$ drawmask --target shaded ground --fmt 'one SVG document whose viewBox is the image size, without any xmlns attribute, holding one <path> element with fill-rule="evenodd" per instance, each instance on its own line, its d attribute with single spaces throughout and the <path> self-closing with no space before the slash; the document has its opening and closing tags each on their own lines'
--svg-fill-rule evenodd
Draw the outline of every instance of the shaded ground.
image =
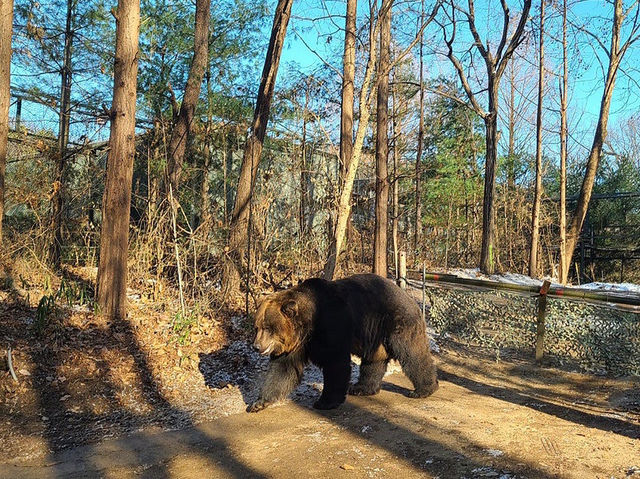
<svg viewBox="0 0 640 479">
<path fill-rule="evenodd" d="M 448 352 L 440 356 L 441 387 L 430 399 L 414 400 L 404 397 L 409 382 L 399 373 L 387 376 L 384 389 L 379 396 L 367 398 L 349 397 L 347 404 L 335 411 L 318 412 L 310 408 L 311 394 L 253 415 L 241 413 L 171 432 L 143 432 L 124 438 L 31 458 L 8 459 L 0 468 L 0 477 L 286 477 L 443 477 L 559 477 L 592 478 L 629 477 L 640 464 L 640 395 L 637 382 L 596 378 L 549 369 L 538 370 L 525 364 L 473 360 Z"/>
<path fill-rule="evenodd" d="M 357 477 L 502 477 L 640 477 L 640 378 L 617 379 L 577 374 L 510 360 L 498 361 L 449 343 L 437 357 L 442 387 L 428 400 L 412 400 L 405 397 L 409 383 L 394 365 L 380 395 L 369 398 L 351 398 L 337 411 L 319 413 L 310 407 L 323 383 L 318 370 L 310 367 L 291 401 L 251 416 L 243 410 L 255 396 L 260 374 L 267 364 L 248 346 L 246 324 L 231 311 L 211 311 L 194 319 L 185 330 L 173 307 L 144 294 L 131 294 L 132 311 L 128 321 L 107 322 L 95 316 L 89 307 L 60 300 L 39 335 L 34 327 L 41 292 L 21 277 L 0 291 L 0 344 L 3 353 L 12 346 L 18 383 L 0 366 L 0 478 L 41 477 Z M 67 271 L 68 281 L 87 282 L 83 272 Z"/>
<path fill-rule="evenodd" d="M 17 457 L 39 457 L 50 452 L 150 428 L 171 429 L 187 427 L 195 422 L 243 411 L 241 395 L 238 390 L 208 388 L 199 369 L 199 351 L 218 351 L 229 342 L 229 337 L 242 338 L 245 332 L 236 320 L 228 321 L 234 312 L 209 310 L 181 323 L 174 306 L 144 293 L 129 293 L 130 313 L 127 321 L 108 321 L 93 313 L 91 298 L 80 301 L 78 293 L 56 297 L 55 306 L 47 313 L 41 332 L 36 327 L 40 298 L 59 292 L 60 278 L 32 278 L 16 274 L 9 287 L 0 290 L 0 460 Z M 91 276 L 95 271 L 68 268 L 63 279 L 68 289 L 92 291 Z M 8 347 L 12 348 L 13 363 L 18 382 L 14 381 L 5 365 Z M 51 282 L 47 288 L 38 285 Z"/>
</svg>

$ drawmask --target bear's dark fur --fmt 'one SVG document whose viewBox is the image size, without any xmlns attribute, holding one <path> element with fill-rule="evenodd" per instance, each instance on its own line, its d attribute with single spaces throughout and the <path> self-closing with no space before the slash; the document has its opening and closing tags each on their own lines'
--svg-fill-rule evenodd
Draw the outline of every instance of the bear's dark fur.
<svg viewBox="0 0 640 479">
<path fill-rule="evenodd" d="M 422 319 L 418 305 L 409 295 L 391 281 L 372 274 L 360 274 L 336 281 L 328 281 L 316 278 L 307 280 L 293 288 L 272 294 L 260 304 L 255 316 L 256 338 L 254 345 L 262 354 L 270 355 L 270 364 L 259 398 L 246 409 L 250 412 L 256 412 L 288 396 L 300 381 L 304 367 L 310 360 L 323 371 L 324 385 L 321 396 L 314 406 L 319 409 L 332 409 L 345 402 L 347 391 L 354 395 L 372 395 L 378 393 L 389 359 L 397 359 L 416 389 L 408 395 L 415 398 L 430 396 L 438 387 L 436 368 L 430 352 L 425 323 Z M 359 381 L 349 388 L 351 353 L 361 357 Z"/>
</svg>

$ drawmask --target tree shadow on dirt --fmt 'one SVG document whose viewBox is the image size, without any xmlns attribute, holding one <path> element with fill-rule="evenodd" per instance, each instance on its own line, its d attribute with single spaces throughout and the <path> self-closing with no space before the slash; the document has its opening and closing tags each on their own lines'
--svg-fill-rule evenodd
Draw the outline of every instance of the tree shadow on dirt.
<svg viewBox="0 0 640 479">
<path fill-rule="evenodd" d="M 620 419 L 598 415 L 550 402 L 537 395 L 531 396 L 523 392 L 499 386 L 490 385 L 447 371 L 441 367 L 439 371 L 439 378 L 465 388 L 475 393 L 496 398 L 521 406 L 527 407 L 581 425 L 611 432 L 634 439 L 640 438 L 640 426 Z"/>
<path fill-rule="evenodd" d="M 101 464 L 95 443 L 109 436 L 127 435 L 144 427 L 156 426 L 164 430 L 196 427 L 188 413 L 173 406 L 163 395 L 152 373 L 147 356 L 138 343 L 132 325 L 126 320 L 105 321 L 100 328 L 90 324 L 84 325 L 70 322 L 71 312 L 70 308 L 58 307 L 49 317 L 39 338 L 32 326 L 14 327 L 6 331 L 5 340 L 21 351 L 28 351 L 34 370 L 23 380 L 31 382 L 30 389 L 35 393 L 34 408 L 20 415 L 5 410 L 16 427 L 12 434 L 16 437 L 42 436 L 48 443 L 47 475 L 54 477 L 100 477 L 111 467 L 107 464 Z M 236 477 L 264 477 L 234 456 L 222 438 L 214 438 L 195 428 L 187 439 L 176 433 L 181 449 L 206 460 L 214 460 L 217 466 Z M 169 477 L 168 464 L 153 464 L 152 470 L 145 472 L 144 465 L 152 453 L 169 455 L 174 453 L 177 444 L 165 440 L 159 435 L 154 439 L 145 438 L 143 443 L 125 439 L 119 455 L 123 461 L 140 465 L 143 476 L 158 478 Z M 24 317 L 36 318 L 36 309 L 11 296 L 12 302 L 1 304 L 4 311 L 19 310 Z M 116 365 L 110 363 L 116 352 L 131 364 L 130 377 L 123 383 L 114 371 Z M 96 364 L 95 368 L 68 373 L 66 368 L 80 355 L 92 357 Z M 12 468 L 9 477 L 33 477 L 33 467 L 22 462 Z M 8 466 L 3 466 L 0 476 L 9 471 Z M 130 400 L 135 394 L 142 395 L 135 401 Z M 0 404 L 0 413 L 6 407 Z M 91 314 L 87 312 L 87 322 Z M 86 394 L 87 390 L 95 394 Z"/>
<path fill-rule="evenodd" d="M 541 365 L 533 363 L 532 357 L 512 357 L 501 354 L 500 365 L 495 368 L 482 367 L 477 360 L 493 363 L 496 359 L 495 353 L 490 353 L 482 348 L 466 345 L 456 341 L 440 339 L 447 352 L 445 363 L 468 372 L 468 374 L 503 383 L 530 396 L 547 396 L 556 401 L 561 400 L 568 403 L 597 406 L 590 396 L 604 398 L 610 394 L 612 390 L 618 399 L 614 405 L 618 410 L 629 411 L 637 408 L 638 403 L 633 400 L 634 395 L 630 394 L 628 407 L 613 386 L 620 381 L 625 381 L 632 388 L 640 384 L 639 380 L 632 377 L 612 380 L 611 376 L 580 373 L 568 365 L 562 368 L 544 361 Z"/>
<path fill-rule="evenodd" d="M 375 396 L 367 399 L 373 401 L 372 408 L 365 408 L 354 404 L 349 400 L 338 409 L 329 411 L 314 411 L 319 417 L 331 422 L 356 437 L 385 450 L 394 457 L 400 459 L 419 473 L 442 477 L 513 477 L 517 474 L 545 479 L 555 477 L 540 470 L 533 464 L 523 459 L 503 455 L 499 458 L 488 457 L 484 448 L 458 433 L 438 426 L 433 422 L 425 423 L 424 418 L 417 418 L 395 412 L 391 414 L 387 413 L 388 406 L 376 404 Z M 386 387 L 400 393 L 406 392 L 402 387 L 393 388 L 386 382 Z M 487 457 L 486 462 L 473 457 L 483 456 Z M 402 423 L 415 425 L 415 429 L 410 429 Z M 375 412 L 381 405 L 383 410 Z"/>
</svg>

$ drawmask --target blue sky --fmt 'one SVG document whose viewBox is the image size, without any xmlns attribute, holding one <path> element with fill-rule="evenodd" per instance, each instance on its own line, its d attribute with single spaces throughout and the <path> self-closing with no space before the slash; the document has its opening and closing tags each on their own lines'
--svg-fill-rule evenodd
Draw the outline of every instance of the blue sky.
<svg viewBox="0 0 640 479">
<path fill-rule="evenodd" d="M 345 0 L 300 0 L 294 2 L 293 11 L 281 64 L 279 86 L 288 79 L 284 76 L 293 64 L 298 71 L 311 73 L 323 63 L 318 55 L 340 70 Z M 603 75 L 594 41 L 582 35 L 579 42 L 572 42 L 577 46 L 570 51 L 572 58 L 572 74 L 570 100 L 576 144 L 589 144 L 593 124 L 598 114 L 603 82 Z M 617 123 L 638 112 L 640 104 L 640 95 L 637 83 L 640 79 L 636 66 L 640 64 L 640 52 L 637 45 L 628 52 L 619 76 L 611 112 L 611 127 L 615 129 Z M 573 4 L 571 17 L 575 23 L 588 24 L 590 28 L 596 31 L 600 28 L 602 41 L 608 45 L 607 30 L 611 9 L 598 0 L 585 0 Z M 495 33 L 494 24 L 488 20 L 501 11 L 498 0 L 476 0 L 479 27 L 484 38 Z M 547 41 L 548 67 L 551 73 L 559 73 L 558 46 L 550 36 L 558 34 L 557 14 L 549 6 L 547 26 L 551 34 Z M 52 110 L 31 106 L 23 109 L 23 121 L 47 125 L 55 132 L 57 128 L 57 116 Z M 411 31 L 413 25 L 411 14 L 406 13 L 407 8 L 416 8 L 417 3 L 397 1 L 395 10 L 405 14 L 396 16 L 395 27 Z M 91 123 L 74 127 L 74 138 L 86 134 L 95 139 L 106 138 L 109 129 Z M 435 56 L 425 55 L 425 71 L 452 74 L 448 60 Z M 358 26 L 362 25 L 368 13 L 368 2 L 359 1 Z M 537 61 L 535 47 L 531 47 L 524 55 L 529 57 L 518 61 L 533 65 Z M 271 19 L 265 18 L 264 52 L 267 45 Z M 427 32 L 427 38 L 432 40 L 440 38 L 440 31 L 430 28 Z M 469 36 L 464 25 L 460 29 L 461 42 L 466 42 Z M 555 89 L 549 96 L 548 107 L 554 108 L 556 93 Z M 538 14 L 539 3 L 535 2 L 530 15 L 535 19 Z M 521 2 L 508 2 L 516 12 Z M 548 112 L 549 123 L 554 123 L 554 112 Z M 549 137 L 549 148 L 553 149 L 554 139 Z M 547 82 L 558 82 L 550 74 Z M 275 0 L 270 3 L 272 12 L 275 7 Z M 14 73 L 21 73 L 14 67 Z M 11 111 L 15 115 L 15 105 Z"/>
<path fill-rule="evenodd" d="M 316 53 L 339 69 L 341 65 L 340 47 L 343 37 L 343 17 L 346 1 L 329 1 L 326 6 L 314 0 L 302 0 L 294 4 L 292 18 L 282 64 L 296 63 L 302 71 L 312 71 L 322 64 Z M 593 39 L 570 28 L 569 41 L 573 46 L 570 50 L 570 108 L 573 121 L 576 155 L 583 149 L 581 145 L 589 146 L 594 124 L 599 112 L 603 85 L 604 73 L 602 65 L 606 68 L 606 57 Z M 618 77 L 610 115 L 610 129 L 615 130 L 617 124 L 638 113 L 640 105 L 640 92 L 638 86 L 640 74 L 636 69 L 640 62 L 640 44 L 628 51 Z M 610 40 L 609 31 L 612 6 L 599 0 L 585 0 L 571 3 L 570 20 L 577 25 L 583 25 L 596 32 L 608 48 Z M 549 34 L 546 39 L 547 63 L 548 71 L 546 81 L 554 87 L 548 92 L 547 107 L 552 110 L 557 110 L 557 76 L 561 71 L 559 43 L 560 25 L 558 11 L 547 5 L 546 27 Z M 482 38 L 493 38 L 501 24 L 491 19 L 502 13 L 498 0 L 476 0 L 477 23 Z M 432 56 L 425 56 L 426 76 L 431 72 L 453 74 L 448 60 Z M 517 60 L 518 66 L 529 62 L 534 68 L 537 61 L 537 39 L 531 39 L 534 43 L 526 52 L 521 47 L 520 55 L 526 57 Z M 363 19 L 368 13 L 368 3 L 360 1 L 358 12 L 358 25 L 362 25 Z M 469 35 L 467 25 L 461 25 L 458 35 L 462 44 L 468 45 Z M 426 37 L 437 41 L 442 38 L 438 29 L 428 28 Z M 539 13 L 539 3 L 534 1 L 530 15 L 537 24 Z M 512 11 L 516 12 L 521 8 L 522 2 L 508 1 Z M 409 2 L 397 2 L 396 10 L 406 11 Z M 556 123 L 554 111 L 548 111 L 546 115 L 550 123 Z M 549 148 L 554 149 L 555 138 L 549 138 Z M 396 18 L 395 27 L 403 27 Z M 623 33 L 623 39 L 629 35 L 626 29 Z M 402 21 L 407 22 L 409 17 L 405 14 Z M 479 94 L 478 99 L 484 100 L 484 96 Z M 632 4 L 625 0 L 625 6 Z M 326 42 L 331 35 L 331 43 Z M 316 21 L 311 18 L 323 18 Z"/>
</svg>

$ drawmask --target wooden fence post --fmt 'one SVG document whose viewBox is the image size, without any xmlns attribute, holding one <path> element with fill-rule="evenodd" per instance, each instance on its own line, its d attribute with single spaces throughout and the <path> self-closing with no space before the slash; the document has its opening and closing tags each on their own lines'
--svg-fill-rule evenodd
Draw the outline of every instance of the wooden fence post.
<svg viewBox="0 0 640 479">
<path fill-rule="evenodd" d="M 407 273 L 406 256 L 406 252 L 401 251 L 399 255 L 399 267 L 398 284 L 402 289 L 406 289 L 407 285 Z"/>
<path fill-rule="evenodd" d="M 542 362 L 544 351 L 545 318 L 546 314 L 547 298 L 547 294 L 550 288 L 551 284 L 549 281 L 545 280 L 540 288 L 537 306 L 537 325 L 536 332 L 535 355 L 535 359 L 538 364 Z"/>
<path fill-rule="evenodd" d="M 422 268 L 422 318 L 423 322 L 426 321 L 426 267 L 425 263 L 423 263 Z"/>
</svg>

